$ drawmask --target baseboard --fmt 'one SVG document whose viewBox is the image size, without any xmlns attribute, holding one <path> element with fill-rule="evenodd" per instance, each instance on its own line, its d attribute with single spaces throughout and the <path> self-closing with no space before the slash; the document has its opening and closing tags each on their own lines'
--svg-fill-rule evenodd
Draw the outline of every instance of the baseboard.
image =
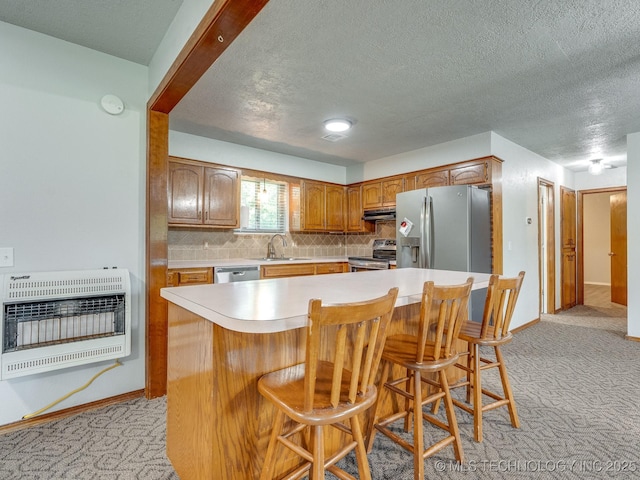
<svg viewBox="0 0 640 480">
<path fill-rule="evenodd" d="M 625 339 L 628 340 L 638 342 L 640 342 L 640 337 L 631 336 L 627 335 L 625 335 Z"/>
<path fill-rule="evenodd" d="M 0 426 L 0 434 L 4 434 L 61 419 L 89 411 L 124 402 L 144 396 L 144 389 L 142 389 L 88 403 L 49 413 L 40 415 L 35 417 Z"/>
<path fill-rule="evenodd" d="M 533 320 L 520 326 L 515 328 L 516 329 L 511 330 L 511 333 L 517 333 L 536 324 L 540 322 L 540 318 L 537 318 Z"/>
</svg>

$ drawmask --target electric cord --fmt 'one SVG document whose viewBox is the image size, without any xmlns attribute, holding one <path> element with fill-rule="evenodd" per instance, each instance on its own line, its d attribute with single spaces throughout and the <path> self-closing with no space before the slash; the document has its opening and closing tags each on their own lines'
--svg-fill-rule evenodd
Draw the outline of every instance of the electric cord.
<svg viewBox="0 0 640 480">
<path fill-rule="evenodd" d="M 122 363 L 117 359 L 114 364 L 102 370 L 93 376 L 87 383 L 80 387 L 68 393 L 62 397 L 49 404 L 42 408 L 32 413 L 24 415 L 21 419 L 28 419 L 37 416 L 63 401 L 73 395 L 85 389 L 91 385 L 96 378 L 110 370 L 119 366 L 122 366 Z"/>
</svg>

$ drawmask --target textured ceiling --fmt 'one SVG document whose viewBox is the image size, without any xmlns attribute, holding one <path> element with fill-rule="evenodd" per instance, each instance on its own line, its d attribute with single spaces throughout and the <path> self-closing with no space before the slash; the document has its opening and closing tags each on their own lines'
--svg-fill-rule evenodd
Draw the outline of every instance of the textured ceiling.
<svg viewBox="0 0 640 480">
<path fill-rule="evenodd" d="M 272 0 L 170 114 L 172 129 L 345 166 L 376 159 L 488 131 L 492 131 L 551 160 L 576 170 L 585 169 L 575 162 L 604 157 L 615 165 L 626 165 L 626 134 L 640 131 L 640 7 L 637 0 L 450 0 L 446 2 L 431 0 L 326 0 L 320 1 Z M 92 1 L 75 0 L 22 0 L 0 5 L 0 19 L 147 65 L 181 1 L 166 0 Z M 333 143 L 323 139 L 322 121 L 343 116 L 355 122 L 345 139 Z M 134 47 L 144 45 L 133 59 Z"/>
<path fill-rule="evenodd" d="M 549 159 L 571 166 L 575 161 L 612 156 L 626 162 L 626 133 L 640 131 L 640 8 L 637 1 L 538 1 L 524 0 L 484 1 L 364 0 L 309 2 L 294 0 L 272 0 L 171 114 L 171 128 L 338 164 L 363 162 L 491 130 Z M 346 138 L 334 143 L 323 140 L 322 120 L 345 116 L 356 123 Z"/>
<path fill-rule="evenodd" d="M 167 29 L 182 4 L 182 0 L 1 0 L 0 5 L 0 20 L 9 23 L 42 33 L 140 64 L 148 65 Z"/>
</svg>

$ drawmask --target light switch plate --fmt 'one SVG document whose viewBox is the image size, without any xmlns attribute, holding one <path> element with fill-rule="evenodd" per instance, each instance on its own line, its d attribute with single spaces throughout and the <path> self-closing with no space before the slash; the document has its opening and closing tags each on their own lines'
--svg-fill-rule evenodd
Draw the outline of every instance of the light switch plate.
<svg viewBox="0 0 640 480">
<path fill-rule="evenodd" d="M 11 247 L 0 247 L 0 267 L 10 267 L 14 266 L 14 249 Z"/>
</svg>

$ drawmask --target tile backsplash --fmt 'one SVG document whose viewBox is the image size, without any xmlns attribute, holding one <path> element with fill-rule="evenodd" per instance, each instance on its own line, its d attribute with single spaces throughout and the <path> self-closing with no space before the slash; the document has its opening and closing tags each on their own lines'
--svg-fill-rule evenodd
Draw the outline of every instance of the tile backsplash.
<svg viewBox="0 0 640 480">
<path fill-rule="evenodd" d="M 170 228 L 168 232 L 168 261 L 229 259 L 234 258 L 257 258 L 266 256 L 268 243 L 272 234 L 238 234 L 231 231 Z M 377 222 L 375 234 L 334 234 L 312 233 L 286 233 L 287 245 L 283 248 L 280 238 L 273 241 L 277 255 L 284 254 L 285 257 L 324 257 L 371 256 L 373 240 L 377 238 L 395 238 L 395 222 Z"/>
</svg>

